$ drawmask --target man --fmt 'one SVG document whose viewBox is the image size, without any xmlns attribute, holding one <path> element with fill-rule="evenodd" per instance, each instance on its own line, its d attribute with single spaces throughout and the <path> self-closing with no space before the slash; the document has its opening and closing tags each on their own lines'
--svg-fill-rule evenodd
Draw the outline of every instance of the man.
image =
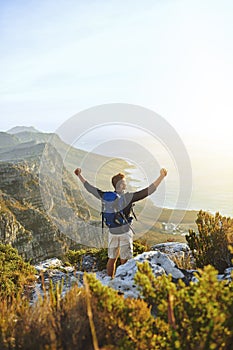
<svg viewBox="0 0 233 350">
<path fill-rule="evenodd" d="M 122 214 L 125 219 L 124 223 L 120 224 L 116 227 L 110 227 L 109 230 L 108 251 L 108 255 L 107 272 L 109 276 L 114 277 L 115 273 L 116 263 L 118 256 L 120 250 L 120 258 L 121 264 L 125 264 L 127 260 L 133 258 L 133 234 L 132 230 L 130 226 L 132 219 L 130 216 L 131 207 L 134 202 L 141 200 L 150 195 L 154 192 L 167 174 L 167 170 L 163 168 L 160 171 L 160 176 L 148 187 L 136 192 L 125 192 L 126 188 L 126 182 L 124 174 L 120 173 L 112 177 L 112 184 L 118 197 L 125 203 L 122 207 Z M 103 191 L 93 186 L 82 176 L 81 172 L 81 168 L 77 168 L 74 172 L 78 177 L 83 184 L 87 191 L 94 195 L 97 198 L 103 201 L 103 197 L 106 192 Z"/>
</svg>

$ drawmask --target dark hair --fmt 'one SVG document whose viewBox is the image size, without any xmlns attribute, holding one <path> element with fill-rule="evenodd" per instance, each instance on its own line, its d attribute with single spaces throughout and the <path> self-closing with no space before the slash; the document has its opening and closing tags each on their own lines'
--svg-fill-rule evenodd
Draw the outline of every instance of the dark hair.
<svg viewBox="0 0 233 350">
<path fill-rule="evenodd" d="M 123 173 L 118 173 L 118 174 L 112 177 L 112 184 L 115 189 L 116 189 L 117 183 L 126 177 L 125 176 Z"/>
</svg>

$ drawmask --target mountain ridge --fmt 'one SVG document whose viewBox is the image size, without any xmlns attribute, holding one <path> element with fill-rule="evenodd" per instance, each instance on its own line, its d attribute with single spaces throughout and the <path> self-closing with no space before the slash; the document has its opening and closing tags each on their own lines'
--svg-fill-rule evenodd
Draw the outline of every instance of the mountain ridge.
<svg viewBox="0 0 233 350">
<path fill-rule="evenodd" d="M 29 126 L 16 126 L 14 127 L 13 127 L 6 131 L 7 133 L 12 134 L 16 134 L 23 131 L 36 132 L 34 133 L 39 132 L 35 127 L 31 126 L 27 127 Z"/>
</svg>

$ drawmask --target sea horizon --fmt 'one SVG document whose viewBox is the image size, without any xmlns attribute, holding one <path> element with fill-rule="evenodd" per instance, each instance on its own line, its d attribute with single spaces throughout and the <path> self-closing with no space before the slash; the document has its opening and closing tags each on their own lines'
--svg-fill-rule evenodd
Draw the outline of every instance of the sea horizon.
<svg viewBox="0 0 233 350">
<path fill-rule="evenodd" d="M 173 165 L 170 158 L 165 155 L 163 164 L 160 166 L 162 167 L 168 164 L 168 175 L 165 181 L 165 187 L 162 192 L 158 187 L 158 191 L 151 196 L 152 201 L 156 206 L 176 210 L 193 210 L 197 211 L 201 210 L 206 211 L 214 215 L 218 211 L 222 216 L 233 217 L 233 195 L 231 171 L 226 171 L 226 167 L 224 174 L 221 174 L 221 178 L 218 177 L 217 172 L 218 169 L 216 165 L 213 171 L 213 164 L 218 164 L 217 161 L 212 164 L 211 159 L 204 164 L 200 162 L 198 156 L 194 157 L 190 156 L 190 159 L 192 167 L 192 187 L 186 197 L 183 195 L 185 203 L 181 201 L 177 204 L 179 193 L 182 189 L 178 188 L 183 185 L 180 184 L 179 173 L 174 164 Z M 151 168 L 149 176 L 147 176 L 146 171 L 148 167 L 146 160 L 142 160 L 140 164 L 138 165 L 128 159 L 124 159 L 131 165 L 126 169 L 129 180 L 129 186 L 138 189 L 148 186 L 159 174 L 159 169 L 155 170 L 154 175 L 151 175 Z M 85 151 L 92 152 L 97 141 L 93 140 L 93 144 L 89 143 L 80 143 L 74 146 Z M 103 155 L 108 156 L 108 154 Z"/>
</svg>

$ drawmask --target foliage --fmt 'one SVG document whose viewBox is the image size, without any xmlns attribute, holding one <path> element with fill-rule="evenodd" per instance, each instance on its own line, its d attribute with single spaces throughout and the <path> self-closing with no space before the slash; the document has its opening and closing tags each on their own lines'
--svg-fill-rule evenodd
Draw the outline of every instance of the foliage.
<svg viewBox="0 0 233 350">
<path fill-rule="evenodd" d="M 133 243 L 133 256 L 136 256 L 143 253 L 143 252 L 148 251 L 150 250 L 146 240 L 135 240 Z"/>
<path fill-rule="evenodd" d="M 106 266 L 108 258 L 107 252 L 107 248 L 96 249 L 98 248 L 85 248 L 87 249 L 81 248 L 83 249 L 75 250 L 70 250 L 66 253 L 65 258 L 68 262 L 70 264 L 77 267 L 80 271 L 84 269 L 82 264 L 83 260 L 83 257 L 88 255 L 94 258 L 96 266 L 93 266 L 93 268 L 97 266 L 98 270 L 103 270 Z"/>
<path fill-rule="evenodd" d="M 48 293 L 34 305 L 30 306 L 26 301 L 19 296 L 10 304 L 3 300 L 1 301 L 0 336 L 0 346 L 1 350 L 10 349 L 34 349 L 93 349 L 92 335 L 89 324 L 90 320 L 87 311 L 87 297 L 90 298 L 94 324 L 100 348 L 121 350 L 174 349 L 187 350 L 200 350 L 209 349 L 230 350 L 233 338 L 233 308 L 232 304 L 233 292 L 233 282 L 219 282 L 216 277 L 216 270 L 209 266 L 203 270 L 199 270 L 198 282 L 185 286 L 182 282 L 176 285 L 165 275 L 155 278 L 152 273 L 147 262 L 138 265 L 138 270 L 135 279 L 141 291 L 143 299 L 127 299 L 110 288 L 102 285 L 93 274 L 85 274 L 89 290 L 75 286 L 62 298 L 60 286 L 51 287 Z"/>
<path fill-rule="evenodd" d="M 0 297 L 7 296 L 11 296 L 15 295 L 19 292 L 22 292 L 25 286 L 32 283 L 35 279 L 35 270 L 33 266 L 23 260 L 18 254 L 16 249 L 9 245 L 0 244 L 0 287 L 1 285 L 0 293 Z"/>
<path fill-rule="evenodd" d="M 127 299 L 120 295 L 115 291 L 106 286 L 104 286 L 92 275 L 87 275 L 87 279 L 92 295 L 92 307 L 93 309 L 95 325 L 98 330 L 98 339 L 101 346 L 115 345 L 114 349 L 125 349 L 129 350 L 140 349 L 156 349 L 159 336 L 156 335 L 154 331 L 154 319 L 147 304 L 143 300 Z"/>
<path fill-rule="evenodd" d="M 75 285 L 63 298 L 61 285 L 51 286 L 49 291 L 35 304 L 31 306 L 20 294 L 10 303 L 5 299 L 0 300 L 0 350 L 13 349 L 51 349 L 55 350 L 68 349 L 93 349 L 93 341 L 90 326 L 90 315 L 87 311 L 87 300 L 90 300 L 91 310 L 98 343 L 100 349 L 131 350 L 163 349 L 196 350 L 216 349 L 221 350 L 230 350 L 233 339 L 233 282 L 219 282 L 216 277 L 217 271 L 211 266 L 206 267 L 197 274 L 198 282 L 186 286 L 181 282 L 177 285 L 172 282 L 170 277 L 165 275 L 155 278 L 147 262 L 138 265 L 138 270 L 135 280 L 141 291 L 141 299 L 127 299 L 110 288 L 101 284 L 93 274 L 85 274 L 85 288 L 79 288 Z"/>
<path fill-rule="evenodd" d="M 199 211 L 198 216 L 196 221 L 198 229 L 198 233 L 194 232 L 193 230 L 189 230 L 189 235 L 186 235 L 186 239 L 194 257 L 196 262 L 196 266 L 202 268 L 207 265 L 210 264 L 216 268 L 219 272 L 223 272 L 227 267 L 231 266 L 231 260 L 232 256 L 230 252 L 228 247 L 229 243 L 233 243 L 232 235 L 233 229 L 233 219 L 229 218 L 223 217 L 217 212 L 214 216 L 210 214 L 203 211 Z"/>
<path fill-rule="evenodd" d="M 156 323 L 164 322 L 166 329 L 166 345 L 165 349 L 197 349 L 201 350 L 208 349 L 231 349 L 233 337 L 233 307 L 232 303 L 233 291 L 233 283 L 225 281 L 221 282 L 217 280 L 217 271 L 210 265 L 199 271 L 197 283 L 191 283 L 187 288 L 182 281 L 177 285 L 171 282 L 171 278 L 168 278 L 164 275 L 155 279 L 152 273 L 147 262 L 138 265 L 138 271 L 135 277 L 135 281 L 140 287 L 142 295 L 145 301 L 149 304 L 156 315 Z M 157 328 L 156 332 L 161 332 L 161 328 Z M 161 348 L 165 345 L 161 344 Z"/>
<path fill-rule="evenodd" d="M 191 270 L 196 268 L 196 266 L 193 258 L 190 253 L 185 253 L 182 255 L 175 255 L 175 254 L 168 257 L 175 263 L 178 268 L 182 269 Z"/>
<path fill-rule="evenodd" d="M 198 270 L 196 276 L 197 282 L 192 282 L 187 286 L 181 280 L 176 284 L 172 282 L 172 277 L 164 275 L 155 278 L 150 268 L 148 262 L 138 263 L 138 270 L 135 276 L 135 281 L 140 291 L 140 299 L 125 298 L 109 287 L 103 285 L 96 279 L 94 274 L 84 274 L 84 289 L 75 285 L 62 297 L 62 285 L 51 285 L 48 291 L 44 290 L 44 296 L 39 298 L 38 302 L 31 305 L 23 295 L 21 286 L 30 280 L 34 272 L 32 267 L 26 263 L 18 256 L 17 251 L 10 246 L 0 245 L 1 288 L 0 309 L 0 350 L 13 349 L 49 349 L 53 350 L 72 349 L 81 350 L 85 349 L 144 350 L 151 349 L 160 350 L 207 350 L 211 349 L 222 350 L 231 350 L 233 341 L 233 281 L 217 281 L 217 271 L 210 265 Z M 75 252 L 71 251 L 68 256 L 72 264 L 82 263 L 82 257 L 87 253 L 99 258 L 105 268 L 107 260 L 107 250 L 89 249 L 84 249 Z M 140 254 L 147 249 L 145 242 L 137 242 L 134 246 L 135 254 Z M 94 333 L 96 337 L 97 346 L 94 347 Z M 230 246 L 229 251 L 233 250 Z"/>
<path fill-rule="evenodd" d="M 60 349 L 90 349 L 92 343 L 86 311 L 85 293 L 75 285 L 63 299 L 61 296 L 61 289 L 58 285 L 55 289 L 51 287 L 47 294 L 34 305 L 30 306 L 28 302 L 18 296 L 10 305 L 4 300 L 1 301 L 0 335 L 0 346 L 1 350 L 10 349 L 22 349 L 26 350 L 37 349 Z"/>
</svg>

